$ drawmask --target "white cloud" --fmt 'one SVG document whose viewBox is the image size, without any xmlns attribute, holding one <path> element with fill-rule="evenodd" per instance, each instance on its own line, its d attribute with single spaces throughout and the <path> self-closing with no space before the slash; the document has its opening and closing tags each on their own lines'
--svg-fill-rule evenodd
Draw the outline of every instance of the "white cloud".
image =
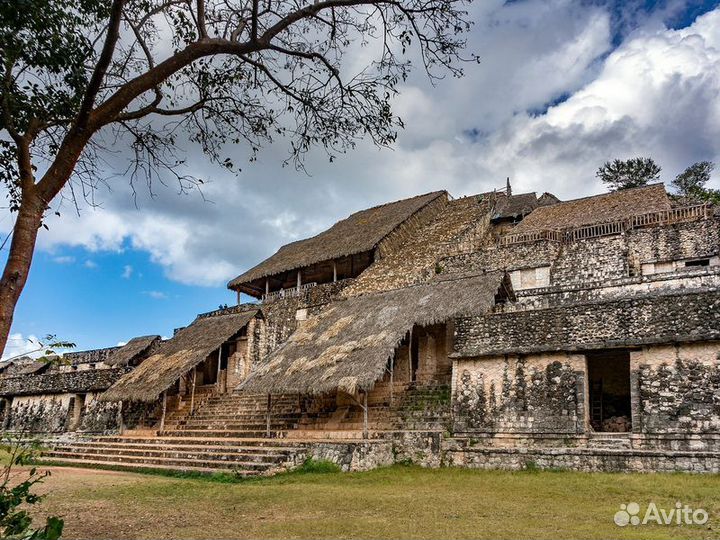
<svg viewBox="0 0 720 540">
<path fill-rule="evenodd" d="M 90 269 L 94 269 L 98 268 L 98 264 L 93 261 L 94 260 L 88 259 L 84 261 L 83 266 L 86 268 Z"/>
<path fill-rule="evenodd" d="M 4 351 L 2 357 L 3 360 L 13 358 L 18 356 L 27 355 L 34 357 L 42 356 L 43 351 L 38 351 L 39 346 L 39 342 L 37 337 L 33 335 L 24 336 L 22 333 L 11 333 L 9 337 Z"/>
<path fill-rule="evenodd" d="M 133 274 L 134 268 L 130 265 L 125 265 L 123 268 L 123 273 L 122 271 L 121 277 L 125 279 L 130 279 Z"/>
<path fill-rule="evenodd" d="M 167 294 L 163 292 L 154 290 L 149 290 L 151 291 L 143 291 L 143 295 L 144 294 L 153 299 L 158 300 L 164 300 L 168 298 Z"/>
<path fill-rule="evenodd" d="M 71 256 L 58 256 L 53 258 L 53 262 L 57 263 L 58 264 L 71 264 L 75 262 L 75 257 Z"/>
<path fill-rule="evenodd" d="M 637 35 L 608 56 L 597 78 L 559 105 L 550 109 L 542 116 L 518 115 L 479 147 L 476 162 L 484 170 L 507 170 L 525 187 L 546 187 L 568 196 L 600 190 L 593 177 L 596 169 L 605 160 L 616 157 L 624 158 L 636 155 L 651 155 L 665 168 L 664 179 L 669 180 L 691 163 L 702 159 L 719 160 L 720 149 L 720 8 L 700 18 L 691 27 L 680 30 L 663 30 Z"/>
</svg>

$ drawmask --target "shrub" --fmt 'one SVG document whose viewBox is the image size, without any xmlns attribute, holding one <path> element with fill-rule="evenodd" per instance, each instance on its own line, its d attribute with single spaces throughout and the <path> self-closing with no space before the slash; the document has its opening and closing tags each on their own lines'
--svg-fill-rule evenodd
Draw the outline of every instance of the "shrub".
<svg viewBox="0 0 720 540">
<path fill-rule="evenodd" d="M 57 517 L 48 517 L 43 528 L 33 529 L 32 524 L 32 519 L 27 510 L 19 508 L 23 505 L 34 505 L 40 502 L 43 497 L 33 493 L 33 488 L 51 474 L 49 471 L 40 472 L 34 466 L 27 472 L 13 473 L 13 467 L 32 464 L 37 456 L 39 446 L 35 443 L 29 445 L 16 441 L 11 440 L 2 445 L 9 452 L 9 461 L 3 468 L 0 484 L 0 538 L 31 540 L 57 540 L 61 536 L 64 524 L 63 520 Z"/>
</svg>

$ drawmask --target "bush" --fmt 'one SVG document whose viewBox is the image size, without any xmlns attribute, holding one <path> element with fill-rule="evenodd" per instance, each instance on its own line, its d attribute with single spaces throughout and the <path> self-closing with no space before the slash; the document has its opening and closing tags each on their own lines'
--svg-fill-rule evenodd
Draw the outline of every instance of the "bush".
<svg viewBox="0 0 720 540">
<path fill-rule="evenodd" d="M 315 460 L 312 458 L 308 457 L 301 466 L 294 470 L 293 472 L 301 474 L 324 474 L 341 472 L 341 468 L 334 462 L 327 460 Z"/>
<path fill-rule="evenodd" d="M 11 440 L 2 446 L 9 452 L 9 462 L 3 468 L 0 484 L 0 538 L 7 539 L 40 540 L 57 540 L 61 536 L 64 524 L 62 519 L 55 517 L 47 517 L 44 528 L 32 529 L 32 518 L 25 509 L 19 509 L 23 505 L 34 505 L 42 501 L 42 497 L 31 492 L 35 485 L 43 482 L 46 477 L 50 475 L 50 471 L 40 472 L 34 467 L 27 472 L 13 473 L 13 466 L 23 466 L 33 463 L 37 455 L 39 446 L 35 444 L 28 445 Z"/>
</svg>

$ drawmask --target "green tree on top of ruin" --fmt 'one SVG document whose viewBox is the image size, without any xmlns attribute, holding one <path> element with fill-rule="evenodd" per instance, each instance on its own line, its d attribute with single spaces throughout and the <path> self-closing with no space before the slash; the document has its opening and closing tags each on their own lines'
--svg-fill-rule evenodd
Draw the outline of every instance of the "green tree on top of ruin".
<svg viewBox="0 0 720 540">
<path fill-rule="evenodd" d="M 616 159 L 612 161 L 607 161 L 600 167 L 596 173 L 596 177 L 600 179 L 611 191 L 640 187 L 644 186 L 659 179 L 661 168 L 652 158 L 642 157 L 636 157 L 625 160 Z"/>
<path fill-rule="evenodd" d="M 715 166 L 713 162 L 707 161 L 701 161 L 693 164 L 687 168 L 674 179 L 671 184 L 680 196 L 699 201 L 705 201 L 720 204 L 720 191 L 705 187 L 709 181 Z"/>
<path fill-rule="evenodd" d="M 243 144 L 251 161 L 261 147 L 281 138 L 289 144 L 287 161 L 301 168 L 303 156 L 314 146 L 322 147 L 332 157 L 353 148 L 362 137 L 382 147 L 394 142 L 402 122 L 391 110 L 391 100 L 411 70 L 411 53 L 431 79 L 463 75 L 462 63 L 477 57 L 462 58 L 470 24 L 466 9 L 470 0 L 81 0 L 20 0 L 0 3 L 0 179 L 7 190 L 10 209 L 16 217 L 0 287 L 0 350 L 4 350 L 16 305 L 27 280 L 38 233 L 52 204 L 65 197 L 78 208 L 83 199 L 94 205 L 94 192 L 100 184 L 115 182 L 118 177 L 104 178 L 98 168 L 107 147 L 129 149 L 130 157 L 126 175 L 132 185 L 172 179 L 182 191 L 197 187 L 202 181 L 186 173 L 177 148 L 187 140 L 198 145 L 212 162 L 236 171 L 236 161 L 228 156 L 228 146 Z M 367 62 L 344 61 L 351 49 L 361 49 Z"/>
</svg>

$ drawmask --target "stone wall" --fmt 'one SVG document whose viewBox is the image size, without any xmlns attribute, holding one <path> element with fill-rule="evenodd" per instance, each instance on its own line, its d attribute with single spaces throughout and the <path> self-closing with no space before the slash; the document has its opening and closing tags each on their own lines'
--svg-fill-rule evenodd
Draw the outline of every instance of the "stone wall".
<svg viewBox="0 0 720 540">
<path fill-rule="evenodd" d="M 118 427 L 117 404 L 102 402 L 97 400 L 98 393 L 81 394 L 64 393 L 27 396 L 19 396 L 12 399 L 10 413 L 4 420 L 4 426 L 7 431 L 30 433 L 58 433 L 72 431 L 91 433 L 105 433 L 117 431 Z"/>
<path fill-rule="evenodd" d="M 591 429 L 589 421 L 589 381 L 585 354 L 530 354 L 525 357 L 494 357 L 459 360 L 454 365 L 453 392 L 454 435 L 471 439 L 476 447 L 541 449 L 584 448 L 594 452 L 600 451 L 608 441 Z M 647 346 L 629 352 L 629 375 L 632 431 L 620 439 L 608 439 L 621 446 L 604 448 L 610 450 L 686 452 L 717 452 L 720 448 L 720 342 L 702 342 L 671 345 Z M 498 454 L 492 459 L 503 460 L 515 454 Z"/>
<path fill-rule="evenodd" d="M 119 427 L 119 403 L 99 401 L 97 398 L 100 394 L 88 394 L 85 399 L 85 407 L 82 415 L 80 424 L 76 430 L 86 433 L 114 433 L 118 431 Z"/>
<path fill-rule="evenodd" d="M 56 394 L 56 395 L 22 396 L 13 399 L 9 415 L 5 420 L 5 429 L 9 431 L 28 433 L 55 433 L 67 431 L 70 416 L 69 409 L 71 394 Z"/>
<path fill-rule="evenodd" d="M 584 393 L 585 377 L 584 356 L 556 353 L 545 355 L 531 355 L 527 357 L 493 357 L 480 360 L 461 360 L 455 363 L 453 385 L 454 433 L 563 433 L 572 434 L 584 432 Z"/>
<path fill-rule="evenodd" d="M 513 353 L 523 353 L 582 350 L 637 345 L 720 339 L 720 291 L 684 294 L 678 293 L 634 298 L 609 302 L 582 304 L 546 309 L 461 318 L 456 321 L 455 356 L 469 357 Z"/>
<path fill-rule="evenodd" d="M 594 448 L 493 448 L 482 446 L 474 447 L 470 439 L 446 441 L 444 452 L 444 465 L 483 469 L 498 469 L 519 470 L 531 468 L 548 469 L 562 469 L 587 472 L 678 472 L 709 473 L 716 474 L 720 472 L 720 456 L 717 452 L 637 450 L 633 449 L 613 450 Z"/>
<path fill-rule="evenodd" d="M 676 272 L 634 276 L 600 282 L 567 286 L 556 286 L 525 290 L 515 290 L 517 302 L 503 305 L 503 311 L 523 311 L 531 309 L 542 309 L 572 304 L 605 301 L 681 290 L 687 292 L 720 289 L 720 266 L 714 267 L 696 267 L 686 268 Z"/>
<path fill-rule="evenodd" d="M 627 238 L 624 234 L 590 239 L 585 239 L 572 242 L 563 245 L 551 267 L 551 284 L 559 286 L 600 282 L 629 276 Z"/>
<path fill-rule="evenodd" d="M 628 250 L 630 260 L 640 264 L 650 262 L 666 261 L 715 255 L 720 253 L 720 218 L 716 217 L 711 219 L 660 227 L 651 227 L 633 230 L 628 233 Z"/>
<path fill-rule="evenodd" d="M 40 395 L 45 394 L 80 393 L 94 392 L 106 390 L 125 373 L 129 372 L 131 368 L 121 367 L 123 368 L 97 369 L 82 370 L 67 372 L 48 371 L 44 373 L 5 378 L 0 378 L 0 396 Z"/>
<path fill-rule="evenodd" d="M 720 434 L 720 343 L 701 343 L 697 344 L 682 344 L 647 347 L 631 353 L 631 365 L 637 396 L 634 427 L 635 433 L 652 434 Z"/>
<path fill-rule="evenodd" d="M 484 270 L 516 270 L 550 266 L 550 286 L 563 288 L 577 286 L 582 287 L 639 275 L 642 264 L 654 262 L 713 256 L 720 253 L 720 218 L 715 218 L 675 224 L 634 229 L 622 234 L 586 239 L 565 243 L 542 241 L 509 245 L 490 244 L 475 253 L 448 257 L 440 262 L 444 272 L 464 272 Z"/>
</svg>

